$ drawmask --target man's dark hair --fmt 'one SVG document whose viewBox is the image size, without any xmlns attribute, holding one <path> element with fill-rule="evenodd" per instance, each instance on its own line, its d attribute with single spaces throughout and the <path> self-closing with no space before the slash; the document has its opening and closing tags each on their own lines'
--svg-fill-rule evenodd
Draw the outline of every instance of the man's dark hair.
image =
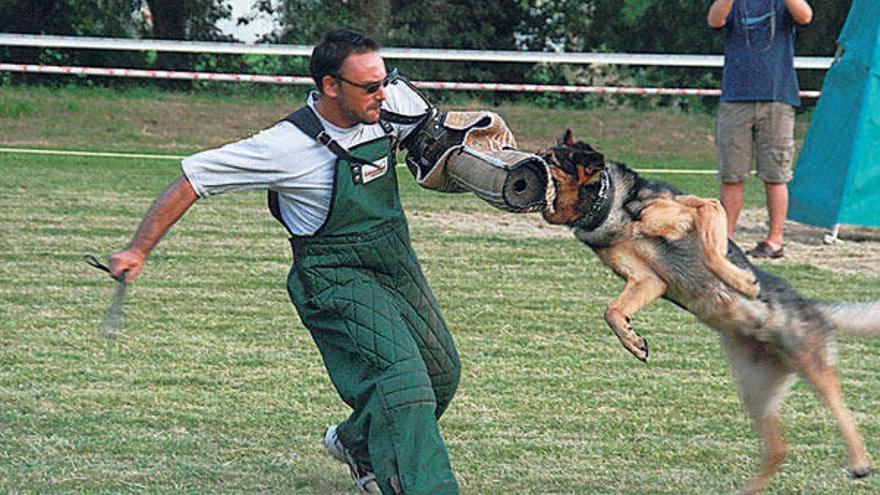
<svg viewBox="0 0 880 495">
<path fill-rule="evenodd" d="M 310 73 L 319 91 L 323 91 L 322 82 L 325 75 L 339 75 L 339 71 L 346 58 L 352 53 L 364 53 L 379 50 L 380 46 L 377 42 L 358 32 L 345 28 L 332 31 L 326 34 L 320 43 L 313 50 L 309 65 Z"/>
</svg>

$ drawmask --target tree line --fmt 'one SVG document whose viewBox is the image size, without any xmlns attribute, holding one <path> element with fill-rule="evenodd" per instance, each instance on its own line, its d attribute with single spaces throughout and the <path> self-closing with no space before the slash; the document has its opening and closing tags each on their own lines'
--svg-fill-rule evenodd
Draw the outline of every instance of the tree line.
<svg viewBox="0 0 880 495">
<path fill-rule="evenodd" d="M 260 41 L 293 44 L 314 44 L 329 28 L 348 27 L 364 32 L 388 47 L 594 52 L 720 54 L 724 35 L 707 27 L 705 17 L 711 0 L 485 0 L 481 1 L 447 0 L 254 0 L 250 14 L 235 20 L 244 24 L 261 15 L 275 18 L 278 28 Z M 209 41 L 235 41 L 217 28 L 217 21 L 233 17 L 229 0 L 0 0 L 0 32 Z M 466 81 L 519 82 L 558 84 L 623 85 L 689 87 L 718 87 L 721 70 L 708 68 L 618 67 L 592 67 L 561 64 L 486 63 L 419 61 L 395 61 L 402 72 L 412 79 Z M 202 54 L 118 52 L 0 47 L 0 58 L 10 62 L 122 67 L 307 75 L 307 63 L 299 57 L 237 56 Z M 799 55 L 830 56 L 835 53 L 837 39 L 852 0 L 811 0 L 815 15 L 811 25 L 799 31 L 796 48 Z M 525 98 L 547 104 L 580 104 L 597 97 L 577 95 L 519 95 L 498 93 L 488 98 L 503 99 Z M 800 75 L 803 88 L 819 89 L 824 72 L 805 71 Z M 7 80 L 51 80 L 52 76 L 6 76 Z M 178 87 L 204 83 L 165 82 Z M 132 84 L 106 80 L 105 84 Z M 147 7 L 151 18 L 144 16 Z"/>
</svg>

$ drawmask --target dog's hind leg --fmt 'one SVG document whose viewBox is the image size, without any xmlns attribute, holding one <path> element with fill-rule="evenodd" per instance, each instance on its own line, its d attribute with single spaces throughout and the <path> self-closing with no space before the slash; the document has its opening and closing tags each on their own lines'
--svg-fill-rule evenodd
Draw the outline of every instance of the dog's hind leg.
<svg viewBox="0 0 880 495">
<path fill-rule="evenodd" d="M 759 292 L 759 286 L 755 274 L 748 270 L 739 267 L 730 262 L 726 257 L 728 244 L 726 215 L 719 201 L 685 195 L 676 197 L 674 201 L 695 209 L 694 221 L 706 262 L 707 268 L 726 285 L 741 294 L 751 299 L 756 298 Z"/>
<path fill-rule="evenodd" d="M 639 215 L 639 220 L 629 225 L 633 234 L 648 237 L 662 237 L 668 240 L 680 240 L 687 236 L 693 229 L 696 233 L 707 269 L 727 286 L 751 299 L 756 298 L 759 291 L 756 276 L 750 271 L 736 266 L 726 258 L 728 242 L 727 235 L 726 216 L 723 209 L 718 201 L 683 194 L 672 199 L 658 198 L 648 200 Z"/>
<path fill-rule="evenodd" d="M 850 462 L 852 476 L 856 478 L 866 477 L 869 473 L 869 465 L 864 445 L 856 426 L 851 413 L 844 404 L 839 379 L 826 353 L 814 351 L 826 347 L 823 337 L 819 335 L 809 336 L 822 341 L 815 343 L 806 343 L 794 357 L 799 370 L 807 381 L 813 386 L 817 393 L 829 408 L 837 423 L 847 448 Z"/>
<path fill-rule="evenodd" d="M 778 409 L 787 392 L 794 373 L 781 362 L 779 354 L 773 347 L 748 338 L 722 335 L 722 342 L 737 381 L 737 386 L 740 398 L 755 427 L 762 436 L 764 450 L 759 473 L 739 492 L 744 495 L 754 495 L 766 486 L 769 479 L 777 470 L 787 455 L 787 449 L 783 435 Z"/>
</svg>

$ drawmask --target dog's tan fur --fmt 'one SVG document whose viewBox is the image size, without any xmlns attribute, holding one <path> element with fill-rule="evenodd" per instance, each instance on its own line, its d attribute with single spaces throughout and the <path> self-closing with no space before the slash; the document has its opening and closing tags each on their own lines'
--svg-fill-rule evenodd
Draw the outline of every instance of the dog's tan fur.
<svg viewBox="0 0 880 495">
<path fill-rule="evenodd" d="M 557 191 L 554 205 L 543 214 L 547 222 L 571 226 L 577 238 L 591 247 L 603 262 L 626 281 L 625 289 L 606 307 L 605 320 L 626 349 L 642 361 L 648 358 L 648 342 L 632 329 L 631 318 L 639 310 L 662 296 L 685 309 L 720 333 L 723 345 L 736 374 L 741 399 L 764 441 L 764 456 L 758 473 L 741 491 L 752 495 L 763 489 L 787 453 L 777 409 L 795 372 L 799 373 L 814 387 L 837 421 L 848 450 L 852 474 L 858 478 L 869 473 L 866 452 L 851 415 L 843 403 L 840 385 L 833 366 L 834 351 L 832 329 L 868 335 L 880 334 L 880 303 L 844 306 L 804 300 L 785 281 L 754 268 L 734 243 L 726 238 L 726 217 L 718 201 L 683 195 L 669 185 L 645 180 L 623 165 L 607 162 L 587 144 L 575 141 L 569 130 L 555 147 L 541 153 L 549 165 Z M 613 193 L 608 195 L 601 185 L 603 174 Z"/>
</svg>

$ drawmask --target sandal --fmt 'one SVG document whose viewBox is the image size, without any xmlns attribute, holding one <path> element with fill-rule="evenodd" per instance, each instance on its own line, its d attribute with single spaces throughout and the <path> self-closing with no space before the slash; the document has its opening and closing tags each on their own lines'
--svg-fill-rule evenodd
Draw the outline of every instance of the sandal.
<svg viewBox="0 0 880 495">
<path fill-rule="evenodd" d="M 761 259 L 763 258 L 776 259 L 784 257 L 784 248 L 781 247 L 775 251 L 766 241 L 761 241 L 752 249 L 745 253 L 755 259 Z"/>
</svg>

